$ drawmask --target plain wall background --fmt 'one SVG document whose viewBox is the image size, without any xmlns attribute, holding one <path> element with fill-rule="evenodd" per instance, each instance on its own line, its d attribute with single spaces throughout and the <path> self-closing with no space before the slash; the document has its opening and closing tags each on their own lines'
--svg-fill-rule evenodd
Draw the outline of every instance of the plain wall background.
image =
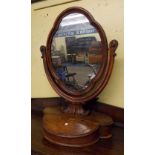
<svg viewBox="0 0 155 155">
<path fill-rule="evenodd" d="M 112 105 L 124 108 L 124 31 L 123 33 L 124 27 L 124 23 L 123 19 L 124 13 L 123 14 L 124 7 L 123 0 L 84 0 L 71 3 L 57 6 L 35 11 L 35 9 L 67 1 L 68 0 L 54 0 L 52 1 L 48 1 L 32 4 L 31 13 L 32 27 L 32 31 L 31 33 L 32 37 L 31 64 L 32 70 L 31 77 L 32 81 L 31 96 L 32 98 L 43 97 L 53 97 L 58 96 L 51 86 L 48 81 L 43 67 L 43 63 L 39 49 L 41 45 L 46 45 L 47 38 L 48 34 L 51 29 L 56 18 L 62 11 L 69 7 L 75 6 L 79 6 L 84 8 L 90 12 L 94 17 L 102 26 L 105 32 L 107 37 L 108 43 L 113 39 L 117 39 L 119 43 L 118 48 L 116 52 L 118 57 L 115 57 L 115 62 L 112 74 L 110 79 L 106 87 L 99 96 L 99 101 Z"/>
</svg>

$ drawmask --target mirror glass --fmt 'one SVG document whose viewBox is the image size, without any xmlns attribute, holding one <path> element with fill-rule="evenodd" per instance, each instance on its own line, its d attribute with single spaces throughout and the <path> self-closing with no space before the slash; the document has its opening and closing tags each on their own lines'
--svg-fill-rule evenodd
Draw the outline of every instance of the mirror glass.
<svg viewBox="0 0 155 155">
<path fill-rule="evenodd" d="M 101 65 L 103 60 L 103 52 L 101 44 L 101 39 L 99 34 L 96 28 L 90 24 L 90 23 L 86 16 L 80 13 L 71 13 L 63 18 L 60 24 L 58 29 L 55 34 L 53 38 L 51 48 L 52 64 L 54 68 L 56 73 L 63 82 L 66 87 L 72 91 L 79 91 L 83 90 L 87 88 L 91 82 L 92 79 L 96 76 Z"/>
</svg>

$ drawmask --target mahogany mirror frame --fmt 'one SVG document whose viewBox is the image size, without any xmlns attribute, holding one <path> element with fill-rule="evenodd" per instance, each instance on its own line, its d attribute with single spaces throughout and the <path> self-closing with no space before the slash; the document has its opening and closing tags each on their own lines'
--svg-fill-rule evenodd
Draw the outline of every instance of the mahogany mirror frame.
<svg viewBox="0 0 155 155">
<path fill-rule="evenodd" d="M 59 95 L 69 102 L 73 104 L 83 104 L 92 99 L 97 97 L 105 87 L 108 82 L 109 79 L 112 72 L 114 61 L 114 57 L 116 56 L 115 52 L 117 48 L 118 44 L 117 40 L 113 40 L 109 43 L 108 47 L 107 39 L 106 35 L 102 27 L 94 18 L 88 11 L 80 7 L 72 7 L 67 9 L 60 13 L 58 17 L 56 19 L 52 29 L 51 30 L 48 36 L 46 47 L 41 45 L 40 50 L 42 54 L 42 55 L 44 66 L 45 71 L 50 84 Z M 88 19 L 91 25 L 95 27 L 97 30 L 101 39 L 102 47 L 103 51 L 101 52 L 106 52 L 105 66 L 104 63 L 102 63 L 99 70 L 97 75 L 96 76 L 91 82 L 88 87 L 81 92 L 77 91 L 78 92 L 74 92 L 66 88 L 62 81 L 61 80 L 57 75 L 53 66 L 52 67 L 51 50 L 51 46 L 53 38 L 55 34 L 58 29 L 61 22 L 63 18 L 72 13 L 80 13 L 86 16 Z"/>
</svg>

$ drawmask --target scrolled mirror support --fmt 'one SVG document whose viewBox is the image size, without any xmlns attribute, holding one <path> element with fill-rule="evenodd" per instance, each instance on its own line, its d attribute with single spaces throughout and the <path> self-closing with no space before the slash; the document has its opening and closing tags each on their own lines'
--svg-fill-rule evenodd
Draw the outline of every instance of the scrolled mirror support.
<svg viewBox="0 0 155 155">
<path fill-rule="evenodd" d="M 117 40 L 114 40 L 110 41 L 109 46 L 109 50 L 114 53 L 113 54 L 114 57 L 118 55 L 115 53 L 115 52 L 118 46 L 118 41 Z"/>
<path fill-rule="evenodd" d="M 40 45 L 40 51 L 42 55 L 41 54 L 41 58 L 44 58 L 46 50 L 46 46 L 42 45 L 41 47 Z"/>
</svg>

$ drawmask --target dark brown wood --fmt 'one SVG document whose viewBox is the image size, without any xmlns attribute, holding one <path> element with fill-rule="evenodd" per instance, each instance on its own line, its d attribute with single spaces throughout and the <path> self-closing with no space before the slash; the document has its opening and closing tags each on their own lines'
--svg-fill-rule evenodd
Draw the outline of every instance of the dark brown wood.
<svg viewBox="0 0 155 155">
<path fill-rule="evenodd" d="M 50 142 L 61 145 L 65 146 L 78 147 L 82 147 L 94 144 L 95 143 L 100 139 L 98 138 L 110 138 L 112 135 L 110 131 L 111 126 L 113 122 L 111 118 L 105 114 L 96 112 L 92 112 L 88 115 L 84 116 L 75 115 L 67 113 L 62 113 L 60 110 L 60 106 L 55 106 L 53 107 L 49 107 L 44 109 L 43 125 L 44 131 L 44 137 Z"/>
<path fill-rule="evenodd" d="M 64 108 L 63 106 L 61 110 L 66 113 L 75 114 L 84 115 L 88 115 L 90 111 L 88 109 L 86 110 L 84 109 L 82 104 L 74 104 L 68 103 Z"/>
<path fill-rule="evenodd" d="M 47 48 L 43 45 L 41 50 L 44 64 L 45 71 L 48 79 L 50 83 L 57 93 L 64 98 L 73 104 L 85 104 L 87 101 L 92 99 L 98 96 L 99 94 L 103 89 L 106 85 L 109 79 L 111 74 L 114 61 L 115 51 L 119 43 L 115 40 L 111 42 L 108 49 L 107 41 L 105 33 L 101 26 L 95 20 L 91 15 L 89 12 L 82 8 L 78 7 L 73 7 L 67 9 L 60 14 L 57 18 L 52 29 L 49 34 L 47 42 Z M 90 85 L 88 88 L 81 92 L 73 92 L 67 89 L 66 88 L 63 83 L 57 75 L 53 67 L 52 68 L 51 51 L 51 45 L 53 37 L 56 32 L 61 21 L 63 17 L 69 14 L 74 12 L 78 12 L 83 14 L 88 18 L 90 22 L 98 31 L 101 38 L 103 53 L 107 53 L 107 59 L 105 59 L 106 63 L 102 63 L 101 67 L 96 77 L 92 80 Z"/>
<path fill-rule="evenodd" d="M 88 109 L 107 114 L 113 118 L 114 122 L 124 123 L 124 110 L 125 109 L 121 108 L 104 103 L 99 102 L 94 100 L 93 102 L 89 102 L 88 107 Z M 64 99 L 60 97 L 54 97 L 52 98 L 32 98 L 31 101 L 32 104 L 31 105 L 32 107 L 31 108 L 33 113 L 38 113 L 42 115 L 43 109 L 47 107 L 50 107 L 58 105 L 64 104 Z"/>
<path fill-rule="evenodd" d="M 99 112 L 108 114 L 108 115 L 112 117 L 115 122 L 125 123 L 124 122 L 124 110 L 125 109 L 114 106 L 106 104 L 106 103 L 97 102 L 95 103 L 91 103 L 88 105 L 90 109 L 93 109 Z"/>
<path fill-rule="evenodd" d="M 64 137 L 66 138 L 52 134 L 48 134 L 50 133 L 46 131 L 42 132 L 44 133 L 44 138 L 48 141 L 52 143 L 64 146 L 75 147 L 83 147 L 91 145 L 95 143 L 99 140 L 99 134 L 97 129 L 96 131 L 89 135 L 78 137 Z"/>
<path fill-rule="evenodd" d="M 123 128 L 116 127 L 112 127 L 112 132 L 113 136 L 112 138 L 108 140 L 104 139 L 100 139 L 98 142 L 93 145 L 81 148 L 74 148 L 70 147 L 70 148 L 62 146 L 57 145 L 50 143 L 43 138 L 42 117 L 36 115 L 32 115 L 32 119 L 31 124 L 32 122 L 31 128 L 32 126 L 31 133 L 31 143 L 32 155 L 124 155 L 124 135 L 123 137 L 124 132 Z"/>
</svg>

